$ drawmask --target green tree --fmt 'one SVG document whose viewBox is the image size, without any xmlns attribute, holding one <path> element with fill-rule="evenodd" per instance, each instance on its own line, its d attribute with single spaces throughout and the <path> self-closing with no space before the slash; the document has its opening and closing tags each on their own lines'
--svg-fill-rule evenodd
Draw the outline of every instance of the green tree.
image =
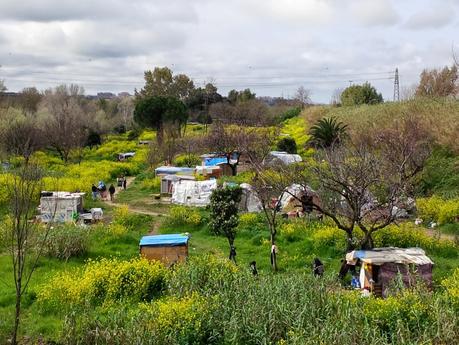
<svg viewBox="0 0 459 345">
<path fill-rule="evenodd" d="M 144 127 L 156 129 L 157 131 L 157 140 L 158 144 L 161 144 L 163 140 L 165 124 L 171 125 L 168 128 L 174 128 L 179 137 L 180 136 L 182 127 L 185 125 L 188 118 L 186 107 L 181 101 L 173 97 L 159 96 L 146 96 L 148 97 L 137 98 L 134 113 L 134 118 L 135 122 Z"/>
<path fill-rule="evenodd" d="M 348 106 L 366 104 L 375 104 L 383 102 L 383 98 L 381 94 L 377 92 L 377 90 L 367 82 L 362 85 L 354 85 L 350 86 L 344 90 L 341 94 L 341 104 L 344 106 Z"/>
<path fill-rule="evenodd" d="M 230 103 L 234 105 L 235 104 L 240 102 L 244 102 L 255 99 L 256 95 L 256 94 L 251 92 L 251 91 L 248 87 L 247 89 L 239 91 L 232 89 L 234 90 L 229 91 L 227 98 Z"/>
<path fill-rule="evenodd" d="M 224 235 L 228 240 L 230 250 L 229 259 L 236 263 L 236 250 L 234 246 L 234 242 L 236 235 L 236 229 L 239 222 L 238 209 L 239 202 L 241 201 L 242 191 L 241 187 L 230 188 L 220 188 L 213 191 L 210 200 L 211 215 L 210 218 L 210 227 L 215 234 L 220 235 Z"/>
<path fill-rule="evenodd" d="M 167 67 L 155 67 L 154 71 L 147 71 L 144 73 L 145 85 L 137 95 L 141 97 L 150 96 L 168 96 L 177 98 L 184 101 L 190 96 L 195 87 L 193 82 L 189 77 L 184 74 L 179 74 L 174 76 L 172 71 Z"/>
<path fill-rule="evenodd" d="M 296 154 L 297 152 L 297 147 L 295 139 L 294 139 L 290 137 L 283 137 L 277 144 L 277 149 L 280 151 L 284 151 L 291 154 Z"/>
<path fill-rule="evenodd" d="M 312 139 L 313 146 L 327 148 L 342 141 L 347 135 L 347 126 L 333 117 L 329 118 L 323 118 L 318 121 L 315 125 L 311 127 L 310 132 Z"/>
</svg>

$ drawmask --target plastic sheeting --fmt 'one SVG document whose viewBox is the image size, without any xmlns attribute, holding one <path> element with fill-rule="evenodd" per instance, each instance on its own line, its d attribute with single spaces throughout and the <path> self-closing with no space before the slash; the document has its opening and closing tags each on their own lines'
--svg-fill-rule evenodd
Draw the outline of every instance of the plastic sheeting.
<svg viewBox="0 0 459 345">
<path fill-rule="evenodd" d="M 242 196 L 240 205 L 242 210 L 248 212 L 260 212 L 262 211 L 262 207 L 261 203 L 259 199 L 253 190 L 251 185 L 246 183 L 242 183 L 240 186 L 242 189 Z"/>
<path fill-rule="evenodd" d="M 210 197 L 213 190 L 217 188 L 217 180 L 199 181 L 184 181 L 173 182 L 173 191 L 171 201 L 172 203 L 190 206 L 207 206 L 210 202 Z"/>
<path fill-rule="evenodd" d="M 164 235 L 159 235 L 143 236 L 140 241 L 139 246 L 147 246 L 151 247 L 158 246 L 179 246 L 186 245 L 189 239 L 189 237 L 185 235 L 177 234 L 168 234 Z"/>
<path fill-rule="evenodd" d="M 393 263 L 414 264 L 418 265 L 433 264 L 430 258 L 425 255 L 425 251 L 420 248 L 403 248 L 389 247 L 387 248 L 376 248 L 372 250 L 356 250 L 351 252 L 346 255 L 346 261 L 350 264 L 355 264 L 356 260 L 359 259 L 365 263 L 379 265 L 385 263 Z"/>
<path fill-rule="evenodd" d="M 288 154 L 287 152 L 277 151 L 271 151 L 265 160 L 265 163 L 269 164 L 273 164 L 280 161 L 282 163 L 286 165 L 292 164 L 294 163 L 301 162 L 302 160 L 301 156 L 297 154 Z"/>
<path fill-rule="evenodd" d="M 194 168 L 182 167 L 162 166 L 155 169 L 155 175 L 173 175 L 178 174 L 189 175 L 193 175 L 193 174 L 195 170 Z"/>
</svg>

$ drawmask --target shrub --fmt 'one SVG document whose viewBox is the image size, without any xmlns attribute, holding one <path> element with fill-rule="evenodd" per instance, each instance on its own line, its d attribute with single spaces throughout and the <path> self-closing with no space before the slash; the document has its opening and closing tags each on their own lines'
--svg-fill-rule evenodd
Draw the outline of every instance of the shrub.
<svg viewBox="0 0 459 345">
<path fill-rule="evenodd" d="M 47 236 L 42 239 L 44 255 L 67 261 L 70 257 L 83 255 L 87 252 L 89 243 L 89 228 L 75 225 L 73 224 L 62 224 L 51 227 L 48 232 Z"/>
<path fill-rule="evenodd" d="M 256 213 L 242 213 L 244 214 L 240 214 L 239 218 L 238 231 L 257 232 L 259 232 L 265 229 L 266 227 L 264 219 L 260 217 L 260 214 Z"/>
<path fill-rule="evenodd" d="M 119 230 L 121 230 L 120 226 L 124 227 L 126 231 L 135 231 L 142 227 L 150 220 L 150 216 L 141 214 L 131 213 L 127 205 L 123 205 L 116 208 L 114 212 L 114 220 L 111 226 L 113 225 L 118 227 Z"/>
<path fill-rule="evenodd" d="M 451 223 L 457 221 L 459 214 L 459 199 L 454 199 L 446 200 L 436 196 L 428 198 L 420 198 L 416 201 L 419 216 L 426 220 L 433 220 L 441 224 L 447 223 Z"/>
<path fill-rule="evenodd" d="M 189 295 L 181 298 L 173 297 L 167 297 L 147 305 L 144 304 L 140 306 L 140 311 L 146 313 L 149 321 L 147 326 L 151 332 L 151 334 L 157 343 L 168 344 L 193 344 L 206 343 L 208 335 L 205 329 L 205 326 L 210 316 L 213 307 L 211 301 L 195 293 Z"/>
<path fill-rule="evenodd" d="M 141 187 L 142 189 L 151 191 L 153 193 L 160 193 L 161 179 L 160 177 L 153 177 L 155 178 L 148 179 L 144 179 L 141 184 Z"/>
<path fill-rule="evenodd" d="M 346 234 L 341 230 L 335 227 L 328 226 L 321 228 L 314 231 L 311 236 L 315 247 L 317 249 L 323 248 L 332 247 L 338 248 L 344 250 L 346 247 Z"/>
<path fill-rule="evenodd" d="M 442 281 L 442 285 L 446 290 L 448 294 L 454 301 L 459 307 L 459 268 L 456 268 L 453 273 L 447 278 Z"/>
<path fill-rule="evenodd" d="M 192 155 L 186 154 L 182 154 L 184 155 L 179 155 L 174 159 L 174 163 L 176 166 L 183 167 L 194 167 L 198 165 L 201 165 L 201 160 L 199 156 L 198 155 L 190 154 Z"/>
<path fill-rule="evenodd" d="M 277 144 L 277 149 L 280 151 L 284 151 L 290 154 L 296 154 L 297 152 L 297 147 L 295 139 L 288 137 L 283 137 Z"/>
<path fill-rule="evenodd" d="M 199 226 L 202 222 L 202 217 L 200 213 L 196 209 L 188 207 L 182 206 L 175 206 L 171 208 L 169 214 L 168 222 L 170 225 L 181 226 L 185 225 L 192 226 Z"/>
<path fill-rule="evenodd" d="M 228 286 L 240 273 L 237 267 L 231 261 L 211 255 L 202 255 L 204 256 L 192 257 L 186 263 L 182 263 L 175 265 L 173 270 L 168 273 L 167 280 L 169 291 L 172 295 L 179 296 L 184 296 L 190 293 L 195 292 L 204 295 L 212 295 L 216 292 Z"/>
<path fill-rule="evenodd" d="M 40 287 L 38 293 L 38 301 L 45 310 L 60 310 L 65 307 L 75 307 L 108 305 L 118 301 L 127 300 L 134 302 L 149 301 L 162 292 L 165 284 L 166 269 L 159 261 L 151 262 L 145 259 L 133 259 L 126 261 L 105 258 L 99 261 L 88 261 L 82 270 L 68 271 L 57 274 Z"/>
<path fill-rule="evenodd" d="M 453 241 L 445 240 L 439 240 L 432 237 L 427 234 L 424 229 L 418 227 L 411 223 L 406 222 L 399 225 L 401 226 L 393 225 L 389 226 L 374 233 L 373 237 L 375 246 L 380 247 L 394 246 L 399 247 L 420 247 L 428 251 L 432 251 L 445 257 L 457 257 L 459 253 L 459 248 L 455 245 Z"/>
<path fill-rule="evenodd" d="M 297 221 L 295 222 L 285 223 L 281 225 L 279 229 L 280 231 L 280 235 L 288 241 L 291 242 L 298 240 L 305 237 L 306 234 L 308 234 L 308 230 L 305 223 L 301 221 Z"/>
</svg>

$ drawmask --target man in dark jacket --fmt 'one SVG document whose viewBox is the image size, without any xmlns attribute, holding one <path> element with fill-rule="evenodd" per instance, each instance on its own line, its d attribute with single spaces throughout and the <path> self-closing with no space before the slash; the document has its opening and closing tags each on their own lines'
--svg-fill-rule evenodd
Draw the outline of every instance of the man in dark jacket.
<svg viewBox="0 0 459 345">
<path fill-rule="evenodd" d="M 115 188 L 113 184 L 111 184 L 109 188 L 110 197 L 110 201 L 113 202 L 114 200 Z"/>
</svg>

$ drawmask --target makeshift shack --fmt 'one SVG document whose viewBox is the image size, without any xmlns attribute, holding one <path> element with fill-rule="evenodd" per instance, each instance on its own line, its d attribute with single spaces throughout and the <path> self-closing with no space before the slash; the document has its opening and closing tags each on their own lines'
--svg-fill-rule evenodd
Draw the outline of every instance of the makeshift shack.
<svg viewBox="0 0 459 345">
<path fill-rule="evenodd" d="M 79 214 L 84 212 L 83 207 L 83 198 L 85 193 L 54 192 L 42 191 L 40 195 L 40 203 L 39 207 L 40 217 L 43 222 L 66 222 L 78 219 Z"/>
<path fill-rule="evenodd" d="M 222 168 L 219 166 L 196 166 L 196 174 L 204 177 L 208 179 L 213 178 L 220 178 L 222 175 Z"/>
<path fill-rule="evenodd" d="M 195 180 L 195 176 L 183 175 L 165 175 L 161 177 L 161 186 L 160 191 L 161 195 L 166 195 L 171 196 L 173 191 L 173 183 L 185 180 Z"/>
<path fill-rule="evenodd" d="M 176 175 L 187 175 L 191 176 L 194 174 L 195 170 L 194 168 L 184 167 L 166 166 L 162 166 L 155 169 L 155 176 Z"/>
<path fill-rule="evenodd" d="M 432 283 L 432 273 L 433 263 L 430 258 L 426 256 L 425 251 L 420 248 L 401 248 L 389 247 L 387 248 L 377 248 L 370 250 L 356 250 L 351 252 L 346 255 L 346 260 L 348 265 L 361 265 L 360 274 L 360 287 L 383 297 L 387 296 L 388 289 L 392 281 L 400 274 L 405 286 L 411 286 L 416 279 L 422 279 L 429 288 Z"/>
<path fill-rule="evenodd" d="M 214 153 L 206 154 L 200 156 L 201 158 L 203 168 L 204 167 L 217 166 L 221 168 L 221 176 L 232 176 L 233 172 L 229 164 L 226 156 L 222 154 Z M 237 164 L 238 160 L 239 153 L 234 152 L 230 158 L 230 164 Z"/>
<path fill-rule="evenodd" d="M 188 255 L 188 242 L 189 238 L 187 235 L 175 234 L 167 234 L 165 235 L 154 235 L 142 237 L 139 244 L 141 256 L 149 260 L 158 260 L 169 266 L 177 262 L 185 261 Z"/>
<path fill-rule="evenodd" d="M 118 156 L 118 161 L 122 161 L 127 160 L 127 159 L 135 156 L 135 152 L 127 152 L 125 153 L 119 153 Z"/>
<path fill-rule="evenodd" d="M 217 180 L 197 181 L 182 180 L 174 183 L 173 182 L 171 203 L 175 204 L 179 204 L 189 206 L 207 206 L 210 202 L 210 197 L 213 190 L 217 188 Z"/>
<path fill-rule="evenodd" d="M 290 154 L 286 152 L 280 151 L 271 151 L 267 156 L 263 162 L 267 165 L 275 165 L 280 164 L 289 165 L 294 163 L 301 162 L 302 160 L 301 156 L 297 154 Z"/>
</svg>

